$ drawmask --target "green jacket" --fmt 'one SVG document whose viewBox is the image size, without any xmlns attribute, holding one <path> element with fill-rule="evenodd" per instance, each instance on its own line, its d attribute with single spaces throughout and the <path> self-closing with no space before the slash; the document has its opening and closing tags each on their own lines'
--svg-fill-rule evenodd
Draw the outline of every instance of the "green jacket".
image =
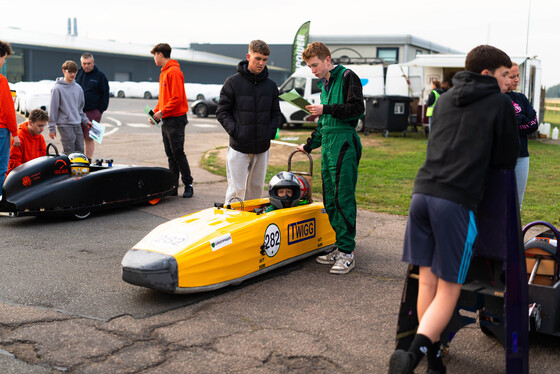
<svg viewBox="0 0 560 374">
<path fill-rule="evenodd" d="M 328 83 L 328 88 L 323 81 L 318 82 L 318 87 L 322 89 L 321 98 L 321 103 L 323 106 L 323 113 L 320 118 L 316 129 L 308 140 L 304 148 L 308 152 L 321 146 L 323 134 L 344 132 L 349 131 L 354 131 L 358 120 L 364 116 L 365 109 L 361 82 L 359 78 L 355 73 L 341 65 L 339 65 L 330 71 L 330 79 Z"/>
</svg>

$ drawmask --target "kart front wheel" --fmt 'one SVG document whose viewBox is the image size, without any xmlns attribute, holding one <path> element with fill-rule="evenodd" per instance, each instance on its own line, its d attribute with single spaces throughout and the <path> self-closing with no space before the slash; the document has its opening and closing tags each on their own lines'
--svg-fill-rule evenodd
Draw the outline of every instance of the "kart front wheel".
<svg viewBox="0 0 560 374">
<path fill-rule="evenodd" d="M 88 218 L 91 214 L 91 212 L 89 211 L 82 211 L 78 212 L 73 214 L 73 215 L 76 219 L 80 220 L 84 220 Z"/>
</svg>

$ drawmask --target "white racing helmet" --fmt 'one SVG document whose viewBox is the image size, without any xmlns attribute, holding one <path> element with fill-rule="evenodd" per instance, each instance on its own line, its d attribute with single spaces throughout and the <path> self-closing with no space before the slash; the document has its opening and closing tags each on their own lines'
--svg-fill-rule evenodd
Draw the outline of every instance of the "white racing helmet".
<svg viewBox="0 0 560 374">
<path fill-rule="evenodd" d="M 268 188 L 270 203 L 279 209 L 297 206 L 302 197 L 302 193 L 304 189 L 304 186 L 300 179 L 295 175 L 289 172 L 284 171 L 277 174 L 271 179 Z M 293 192 L 292 196 L 284 195 L 286 196 L 278 196 L 278 190 L 282 188 L 290 188 Z"/>
</svg>

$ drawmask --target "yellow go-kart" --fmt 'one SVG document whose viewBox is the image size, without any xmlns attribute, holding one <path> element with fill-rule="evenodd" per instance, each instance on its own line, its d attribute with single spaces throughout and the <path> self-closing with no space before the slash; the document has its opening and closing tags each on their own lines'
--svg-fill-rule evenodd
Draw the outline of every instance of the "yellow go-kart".
<svg viewBox="0 0 560 374">
<path fill-rule="evenodd" d="M 220 205 L 172 220 L 157 227 L 125 254 L 122 263 L 122 277 L 124 281 L 136 285 L 172 293 L 191 293 L 213 290 L 238 283 L 266 272 L 312 255 L 333 250 L 335 242 L 335 234 L 330 225 L 327 214 L 322 203 L 314 202 L 308 204 L 266 212 L 262 209 L 270 202 L 267 198 L 234 203 L 224 207 Z"/>
</svg>

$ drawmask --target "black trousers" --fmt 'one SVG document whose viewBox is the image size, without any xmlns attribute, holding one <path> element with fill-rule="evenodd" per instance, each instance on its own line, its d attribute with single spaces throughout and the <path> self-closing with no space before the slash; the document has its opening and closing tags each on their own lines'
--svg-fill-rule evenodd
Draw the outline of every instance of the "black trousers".
<svg viewBox="0 0 560 374">
<path fill-rule="evenodd" d="M 161 126 L 164 149 L 168 159 L 169 170 L 175 174 L 178 182 L 179 180 L 179 174 L 181 174 L 181 179 L 185 186 L 188 186 L 192 184 L 193 180 L 184 149 L 185 127 L 188 122 L 186 114 L 182 116 L 163 118 L 162 127 Z"/>
</svg>

